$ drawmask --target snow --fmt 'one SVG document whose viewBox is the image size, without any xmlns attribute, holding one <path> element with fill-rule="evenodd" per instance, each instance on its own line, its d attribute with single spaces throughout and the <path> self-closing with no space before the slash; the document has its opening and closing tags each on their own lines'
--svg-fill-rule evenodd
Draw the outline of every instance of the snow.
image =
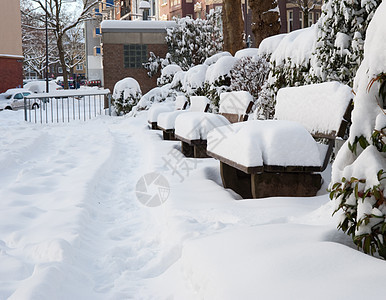
<svg viewBox="0 0 386 300">
<path fill-rule="evenodd" d="M 230 77 L 230 72 L 233 67 L 238 60 L 237 58 L 230 56 L 223 56 L 217 60 L 217 62 L 209 66 L 206 72 L 205 79 L 205 81 L 209 83 L 210 84 L 214 84 L 218 79 L 219 81 L 220 77 L 226 76 Z"/>
<path fill-rule="evenodd" d="M 205 75 L 207 71 L 208 67 L 207 65 L 203 64 L 192 67 L 185 74 L 183 84 L 183 88 L 189 95 L 193 94 L 195 90 L 201 87 L 203 87 L 205 80 Z"/>
<path fill-rule="evenodd" d="M 205 109 L 209 101 L 205 96 L 193 96 L 190 98 L 191 104 L 188 110 L 179 110 L 171 112 L 160 113 L 158 116 L 157 121 L 157 125 L 161 128 L 165 130 L 175 129 L 175 123 L 176 119 L 179 115 L 184 114 L 190 112 L 204 112 Z"/>
<path fill-rule="evenodd" d="M 220 58 L 229 56 L 230 57 L 233 55 L 227 51 L 222 51 L 224 52 L 220 52 L 209 57 L 204 61 L 204 64 L 209 66 L 216 63 Z"/>
<path fill-rule="evenodd" d="M 213 129 L 222 126 L 229 125 L 230 123 L 224 116 L 216 114 L 200 112 L 192 112 L 180 115 L 176 118 L 175 123 L 175 134 L 183 138 L 190 140 L 206 140 L 208 133 Z"/>
<path fill-rule="evenodd" d="M 180 95 L 176 97 L 175 104 L 175 110 L 180 110 L 184 109 L 184 106 L 185 108 L 187 102 L 187 98 L 183 95 Z"/>
<path fill-rule="evenodd" d="M 140 1 L 139 4 L 139 9 L 150 9 L 151 7 L 149 2 L 147 1 Z"/>
<path fill-rule="evenodd" d="M 156 87 L 152 89 L 144 95 L 141 98 L 136 107 L 132 109 L 136 111 L 138 110 L 149 109 L 152 105 L 154 103 L 173 100 L 174 98 L 171 92 L 171 84 L 165 84 L 164 86 L 160 87 Z"/>
<path fill-rule="evenodd" d="M 177 72 L 182 71 L 180 66 L 179 66 L 175 64 L 171 64 L 164 67 L 161 72 L 161 76 L 174 76 Z"/>
<path fill-rule="evenodd" d="M 259 55 L 259 49 L 257 48 L 245 48 L 240 50 L 235 53 L 235 58 L 240 59 L 244 57 L 255 57 L 253 56 Z"/>
<path fill-rule="evenodd" d="M 204 112 L 207 106 L 210 102 L 208 98 L 204 96 L 191 96 L 190 99 L 191 104 L 189 110 L 189 111 L 198 112 Z"/>
<path fill-rule="evenodd" d="M 342 119 L 350 101 L 353 97 L 352 90 L 349 86 L 336 82 L 325 82 L 327 83 L 316 84 L 298 87 L 283 88 L 278 91 L 275 118 L 275 119 L 296 121 L 300 123 L 311 133 L 330 133 L 333 131 L 338 132 Z"/>
<path fill-rule="evenodd" d="M 245 114 L 248 107 L 251 102 L 253 103 L 253 99 L 252 95 L 248 92 L 244 91 L 234 91 L 232 92 L 225 92 L 221 94 L 220 95 L 219 109 L 219 113 L 225 113 L 236 114 L 240 116 Z"/>
<path fill-rule="evenodd" d="M 34 93 L 45 93 L 46 89 L 46 82 L 44 81 L 33 81 L 26 83 L 24 86 L 24 88 L 29 90 Z M 49 90 L 50 92 L 62 89 L 62 87 L 58 85 L 53 81 L 49 81 Z"/>
<path fill-rule="evenodd" d="M 126 99 L 131 96 L 136 96 L 138 92 L 140 94 L 141 94 L 141 90 L 139 84 L 134 78 L 128 77 L 119 81 L 115 84 L 112 96 L 115 100 L 121 97 L 122 91 L 123 93 L 123 98 Z"/>
<path fill-rule="evenodd" d="M 148 122 L 152 123 L 157 121 L 159 115 L 164 112 L 172 112 L 173 110 L 173 103 L 171 102 L 166 102 L 168 103 L 161 102 L 163 103 L 156 103 L 151 106 L 148 113 Z"/>
<path fill-rule="evenodd" d="M 137 20 L 133 21 L 121 20 L 104 20 L 101 24 L 102 32 L 107 30 L 131 29 L 137 29 L 135 30 L 146 29 L 165 29 L 170 28 L 176 26 L 176 22 L 174 21 L 149 21 Z"/>
<path fill-rule="evenodd" d="M 161 300 L 172 299 L 301 299 L 375 299 L 386 293 L 386 287 L 378 282 L 386 271 L 386 262 L 359 252 L 348 236 L 336 230 L 336 217 L 332 218 L 333 204 L 323 188 L 319 196 L 306 198 L 273 198 L 237 201 L 240 197 L 231 191 L 222 188 L 218 162 L 213 159 L 195 159 L 175 157 L 179 145 L 177 141 L 161 141 L 161 132 L 146 129 L 147 112 L 143 111 L 135 118 L 102 116 L 87 122 L 75 122 L 68 124 L 31 124 L 23 121 L 23 111 L 1 111 L 0 116 L 0 183 L 1 214 L 0 223 L 0 299 L 157 299 Z M 144 174 L 155 171 L 165 176 L 170 186 L 170 196 L 162 206 L 150 208 L 142 205 L 135 197 L 136 183 Z M 189 171 L 183 169 L 171 170 L 164 161 L 191 166 Z M 350 288 L 342 288 L 342 277 L 350 283 Z"/>
<path fill-rule="evenodd" d="M 259 55 L 263 56 L 266 55 L 271 55 L 278 47 L 281 42 L 287 35 L 288 34 L 280 34 L 276 35 L 263 39 L 259 46 Z"/>
<path fill-rule="evenodd" d="M 336 36 L 335 45 L 334 45 L 339 51 L 341 56 L 343 56 L 349 54 L 348 49 L 350 45 L 351 41 L 351 37 L 348 35 L 344 33 L 340 32 L 338 32 Z"/>
<path fill-rule="evenodd" d="M 283 36 L 279 36 L 275 38 L 268 38 L 267 45 L 262 44 L 262 50 L 260 50 L 260 54 L 269 54 L 273 50 L 271 57 L 271 62 L 275 62 L 276 66 L 283 64 L 287 58 L 291 58 L 292 64 L 301 65 L 305 64 L 311 57 L 311 55 L 314 50 L 316 41 L 317 31 L 317 27 L 315 24 L 310 27 L 293 31 Z"/>
<path fill-rule="evenodd" d="M 316 142 L 307 130 L 297 122 L 274 120 L 254 120 L 216 128 L 208 134 L 208 143 L 207 150 L 246 167 L 256 167 L 265 165 L 286 166 L 322 166 L 323 161 Z"/>
<path fill-rule="evenodd" d="M 213 129 L 222 126 L 229 125 L 230 123 L 224 116 L 216 114 L 199 112 L 190 112 L 192 113 L 179 115 L 175 121 L 175 133 L 181 137 L 190 140 L 198 140 L 196 139 L 206 140 L 208 133 Z M 242 91 L 238 91 L 236 92 L 225 92 L 220 95 L 220 107 L 219 109 L 220 113 L 225 113 L 236 114 L 240 116 L 244 114 L 251 101 L 253 102 L 253 98 L 248 92 Z"/>
</svg>

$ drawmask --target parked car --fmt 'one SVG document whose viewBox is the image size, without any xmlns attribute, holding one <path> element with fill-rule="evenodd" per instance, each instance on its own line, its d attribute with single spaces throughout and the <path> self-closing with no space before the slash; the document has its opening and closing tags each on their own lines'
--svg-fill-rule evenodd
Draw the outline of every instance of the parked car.
<svg viewBox="0 0 386 300">
<path fill-rule="evenodd" d="M 3 93 L 1 98 L 0 99 L 0 110 L 7 109 L 14 110 L 19 109 L 23 109 L 24 107 L 24 97 L 28 96 L 28 95 L 32 94 L 30 90 L 20 88 L 16 88 L 14 89 L 10 89 Z M 30 108 L 35 109 L 35 108 L 39 108 L 39 104 L 35 101 L 32 103 L 30 103 Z"/>
</svg>

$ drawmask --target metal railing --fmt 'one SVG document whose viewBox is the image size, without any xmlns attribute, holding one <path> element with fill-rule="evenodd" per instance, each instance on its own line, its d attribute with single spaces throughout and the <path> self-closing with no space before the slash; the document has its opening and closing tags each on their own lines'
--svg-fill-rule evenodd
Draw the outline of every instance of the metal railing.
<svg viewBox="0 0 386 300">
<path fill-rule="evenodd" d="M 85 121 L 101 115 L 111 115 L 111 95 L 108 89 L 94 89 L 92 90 L 63 90 L 46 93 L 32 94 L 24 98 L 24 111 L 25 121 L 37 123 L 52 123 L 69 122 L 72 120 L 80 120 Z"/>
</svg>

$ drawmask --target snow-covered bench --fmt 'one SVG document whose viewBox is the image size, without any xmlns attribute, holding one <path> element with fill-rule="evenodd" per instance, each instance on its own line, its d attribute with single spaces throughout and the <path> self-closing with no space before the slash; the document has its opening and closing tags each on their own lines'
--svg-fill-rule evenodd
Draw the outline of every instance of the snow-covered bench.
<svg viewBox="0 0 386 300">
<path fill-rule="evenodd" d="M 188 157 L 204 158 L 209 156 L 206 154 L 207 142 L 207 136 L 208 132 L 217 127 L 228 125 L 235 122 L 246 121 L 253 105 L 253 97 L 247 91 L 238 91 L 234 92 L 220 93 L 219 114 L 197 112 L 179 115 L 176 119 L 175 126 L 175 135 L 177 139 L 181 141 L 181 149 L 183 154 Z"/>
<path fill-rule="evenodd" d="M 157 125 L 159 129 L 163 130 L 163 140 L 175 140 L 174 134 L 175 130 L 175 121 L 178 116 L 190 112 L 206 112 L 209 108 L 209 99 L 204 96 L 191 96 L 190 98 L 191 106 L 186 110 L 182 110 L 170 112 L 164 112 L 159 114 L 157 120 Z"/>
<path fill-rule="evenodd" d="M 150 128 L 154 130 L 158 129 L 157 122 L 158 115 L 165 112 L 171 112 L 173 111 L 173 107 L 172 103 L 166 103 L 160 102 L 162 103 L 157 103 L 152 105 L 148 112 L 148 121 Z M 182 95 L 178 96 L 177 95 L 174 105 L 174 109 L 175 111 L 182 110 L 186 109 L 188 102 L 186 97 Z"/>
<path fill-rule="evenodd" d="M 319 173 L 325 169 L 329 161 L 336 137 L 343 137 L 349 121 L 351 112 L 351 102 L 353 97 L 351 88 L 337 82 L 330 82 L 300 87 L 279 89 L 277 97 L 275 120 L 260 121 L 256 120 L 216 128 L 208 133 L 208 148 L 207 153 L 220 161 L 220 170 L 224 187 L 232 189 L 244 198 L 256 198 L 276 196 L 314 196 L 321 187 L 322 179 Z"/>
</svg>

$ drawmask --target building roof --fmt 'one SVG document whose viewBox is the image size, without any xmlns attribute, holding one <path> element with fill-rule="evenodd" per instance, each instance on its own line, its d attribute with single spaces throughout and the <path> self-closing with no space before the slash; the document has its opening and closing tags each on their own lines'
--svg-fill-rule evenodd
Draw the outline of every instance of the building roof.
<svg viewBox="0 0 386 300">
<path fill-rule="evenodd" d="M 101 23 L 102 33 L 113 32 L 164 32 L 168 28 L 176 26 L 176 21 L 149 21 L 137 20 L 133 21 L 125 20 L 106 20 Z"/>
</svg>

